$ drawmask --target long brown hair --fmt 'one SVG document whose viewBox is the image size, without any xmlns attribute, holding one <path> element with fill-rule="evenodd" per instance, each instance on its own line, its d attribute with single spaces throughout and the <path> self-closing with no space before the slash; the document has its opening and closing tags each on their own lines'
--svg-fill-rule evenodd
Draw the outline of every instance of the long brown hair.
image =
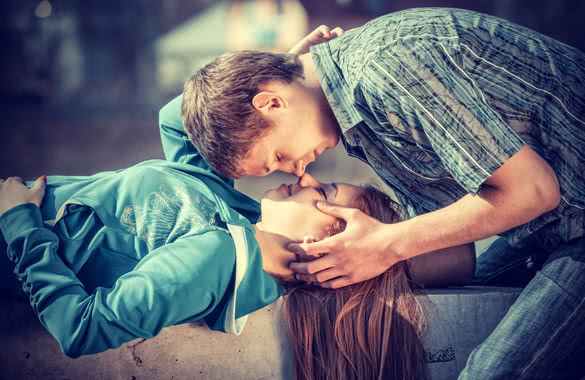
<svg viewBox="0 0 585 380">
<path fill-rule="evenodd" d="M 379 276 L 369 280 L 342 288 L 331 290 L 308 284 L 297 285 L 289 288 L 284 300 L 284 313 L 293 347 L 296 378 L 304 380 L 377 379 L 423 380 L 429 378 L 421 335 L 423 320 L 422 308 L 413 292 L 405 263 L 401 261 Z M 364 187 L 363 195 L 356 201 L 356 207 L 371 216 L 385 223 L 396 223 L 401 217 L 397 205 L 386 195 L 372 186 Z"/>
</svg>

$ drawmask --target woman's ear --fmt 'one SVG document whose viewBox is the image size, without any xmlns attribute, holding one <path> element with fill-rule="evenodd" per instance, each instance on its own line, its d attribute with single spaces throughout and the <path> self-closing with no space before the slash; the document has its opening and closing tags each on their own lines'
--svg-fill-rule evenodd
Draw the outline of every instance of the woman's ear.
<svg viewBox="0 0 585 380">
<path fill-rule="evenodd" d="M 272 109 L 284 107 L 286 103 L 284 99 L 278 94 L 274 92 L 268 91 L 262 91 L 257 94 L 253 97 L 252 103 L 253 107 L 262 112 L 266 112 Z"/>
</svg>

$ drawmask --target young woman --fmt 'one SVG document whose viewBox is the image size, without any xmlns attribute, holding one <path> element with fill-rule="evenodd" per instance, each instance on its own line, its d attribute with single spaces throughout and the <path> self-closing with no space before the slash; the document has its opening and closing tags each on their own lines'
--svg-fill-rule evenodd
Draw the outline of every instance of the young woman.
<svg viewBox="0 0 585 380">
<path fill-rule="evenodd" d="M 411 291 L 406 265 L 398 264 L 379 278 L 354 287 L 332 291 L 288 283 L 292 274 L 287 265 L 297 258 L 285 248 L 288 243 L 309 238 L 318 240 L 342 230 L 344 222 L 319 212 L 314 206 L 314 201 L 324 199 L 343 206 L 359 208 L 385 222 L 398 219 L 387 196 L 371 188 L 362 188 L 344 184 L 321 184 L 308 175 L 302 176 L 298 183 L 267 191 L 260 204 L 239 192 L 212 172 L 195 166 L 167 161 L 148 161 L 127 169 L 84 177 L 54 176 L 40 179 L 28 187 L 15 177 L 0 182 L 0 228 L 12 267 L 41 322 L 60 344 L 64 353 L 72 357 L 104 351 L 139 337 L 151 338 L 166 326 L 204 320 L 212 329 L 239 334 L 248 314 L 273 302 L 282 294 L 279 280 L 289 288 L 287 307 L 295 351 L 299 378 L 324 378 L 317 374 L 334 373 L 361 378 L 373 370 L 380 374 L 392 371 L 419 373 L 424 366 L 419 336 L 420 308 Z M 462 279 L 473 272 L 468 268 L 435 268 L 432 272 L 450 272 Z M 10 264 L 3 257 L 2 266 Z"/>
</svg>

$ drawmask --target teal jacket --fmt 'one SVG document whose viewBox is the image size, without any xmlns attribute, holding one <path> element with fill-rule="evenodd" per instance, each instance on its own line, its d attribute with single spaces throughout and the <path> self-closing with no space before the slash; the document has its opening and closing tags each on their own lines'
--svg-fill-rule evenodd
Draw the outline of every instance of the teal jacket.
<svg viewBox="0 0 585 380">
<path fill-rule="evenodd" d="M 193 147 L 184 133 L 180 119 L 180 96 L 160 111 L 160 126 L 166 160 L 147 161 L 127 169 L 84 177 L 49 176 L 47 190 L 41 209 L 31 204 L 17 206 L 0 216 L 0 227 L 6 243 L 8 258 L 15 264 L 14 271 L 41 322 L 60 344 L 64 353 L 72 357 L 104 351 L 139 337 L 150 338 L 167 326 L 204 320 L 211 329 L 240 334 L 248 314 L 274 302 L 281 294 L 278 283 L 263 270 L 260 249 L 254 237 L 253 223 L 259 218 L 259 206 L 256 201 L 235 190 L 232 181 L 213 172 Z"/>
</svg>

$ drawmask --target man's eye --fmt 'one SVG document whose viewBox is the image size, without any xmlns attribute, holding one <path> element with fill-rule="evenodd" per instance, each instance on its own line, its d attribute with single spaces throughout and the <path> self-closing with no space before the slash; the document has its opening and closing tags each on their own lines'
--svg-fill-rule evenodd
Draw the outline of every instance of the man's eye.
<svg viewBox="0 0 585 380">
<path fill-rule="evenodd" d="M 276 154 L 276 161 L 279 162 L 281 161 L 282 156 L 280 154 Z"/>
</svg>

